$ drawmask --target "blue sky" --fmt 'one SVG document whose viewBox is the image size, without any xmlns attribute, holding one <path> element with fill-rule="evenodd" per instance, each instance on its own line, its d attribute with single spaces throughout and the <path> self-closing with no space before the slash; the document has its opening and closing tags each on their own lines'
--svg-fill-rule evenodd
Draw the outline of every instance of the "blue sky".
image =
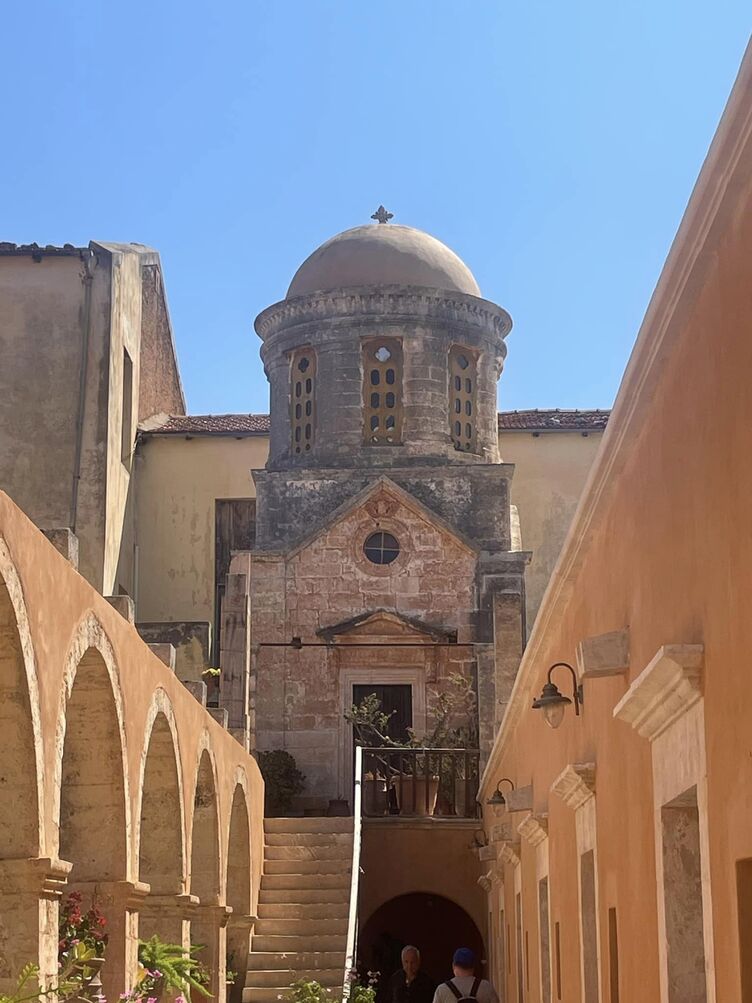
<svg viewBox="0 0 752 1003">
<path fill-rule="evenodd" d="M 298 264 L 331 234 L 366 221 L 381 201 L 395 213 L 395 221 L 429 230 L 460 254 L 473 270 L 486 297 L 508 308 L 515 322 L 499 396 L 501 408 L 610 406 L 635 335 L 733 82 L 752 26 L 750 0 L 453 0 L 235 0 L 74 4 L 40 0 L 4 5 L 0 45 L 5 80 L 0 167 L 0 239 L 45 244 L 103 239 L 150 244 L 160 251 L 190 412 L 267 410 L 267 390 L 251 321 L 261 309 L 282 297 Z"/>
</svg>

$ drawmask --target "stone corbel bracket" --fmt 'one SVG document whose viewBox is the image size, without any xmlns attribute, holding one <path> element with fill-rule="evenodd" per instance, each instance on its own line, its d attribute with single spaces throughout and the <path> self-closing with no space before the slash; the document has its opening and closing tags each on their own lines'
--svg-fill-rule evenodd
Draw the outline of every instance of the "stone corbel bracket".
<svg viewBox="0 0 752 1003">
<path fill-rule="evenodd" d="M 493 825 L 490 831 L 490 840 L 492 844 L 497 844 L 501 842 L 512 840 L 512 827 L 510 821 L 506 820 Z"/>
<path fill-rule="evenodd" d="M 632 726 L 640 735 L 651 742 L 703 697 L 704 645 L 673 644 L 662 646 L 648 665 L 633 682 L 624 696 L 614 709 L 613 716 Z"/>
<path fill-rule="evenodd" d="M 521 845 L 519 841 L 514 842 L 508 841 L 501 845 L 501 860 L 505 863 L 515 866 L 520 865 L 521 853 Z"/>
<path fill-rule="evenodd" d="M 536 847 L 542 843 L 548 836 L 548 815 L 544 813 L 539 814 L 529 813 L 518 826 L 517 830 L 521 837 L 532 846 Z"/>
<path fill-rule="evenodd" d="M 494 861 L 498 858 L 498 846 L 494 844 L 489 845 L 478 848 L 478 857 L 481 862 Z"/>
<path fill-rule="evenodd" d="M 491 893 L 493 873 L 490 869 L 486 874 L 481 875 L 477 880 L 477 884 L 487 893 Z"/>
<path fill-rule="evenodd" d="M 629 670 L 630 658 L 629 627 L 624 629 L 607 633 L 584 639 L 577 645 L 577 666 L 580 679 L 592 679 L 626 674 Z"/>
<path fill-rule="evenodd" d="M 505 794 L 507 808 L 508 812 L 532 811 L 533 805 L 533 791 L 532 784 L 528 786 L 516 789 Z"/>
<path fill-rule="evenodd" d="M 569 807 L 575 810 L 579 808 L 595 795 L 595 778 L 596 768 L 594 763 L 587 764 L 570 764 L 561 772 L 551 786 L 551 793 L 557 795 Z"/>
</svg>

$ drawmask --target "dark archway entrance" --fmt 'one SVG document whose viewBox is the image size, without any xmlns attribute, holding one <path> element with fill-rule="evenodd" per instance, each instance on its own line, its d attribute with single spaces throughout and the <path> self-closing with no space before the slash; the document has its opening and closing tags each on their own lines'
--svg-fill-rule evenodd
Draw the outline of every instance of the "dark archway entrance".
<svg viewBox="0 0 752 1003">
<path fill-rule="evenodd" d="M 452 977 L 451 961 L 454 950 L 461 946 L 470 947 L 479 959 L 485 958 L 483 940 L 476 925 L 467 912 L 454 902 L 442 896 L 428 893 L 411 893 L 394 898 L 380 906 L 362 926 L 359 941 L 359 964 L 366 971 L 377 971 L 381 972 L 379 1001 L 384 998 L 382 988 L 393 972 L 400 967 L 400 955 L 402 948 L 408 944 L 414 944 L 421 951 L 422 967 L 436 983 Z M 477 974 L 484 974 L 480 965 Z"/>
</svg>

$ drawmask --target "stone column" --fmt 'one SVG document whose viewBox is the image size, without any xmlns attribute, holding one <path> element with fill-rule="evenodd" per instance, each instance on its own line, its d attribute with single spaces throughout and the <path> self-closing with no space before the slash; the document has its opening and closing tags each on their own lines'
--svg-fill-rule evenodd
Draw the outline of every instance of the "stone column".
<svg viewBox="0 0 752 1003">
<path fill-rule="evenodd" d="M 148 883 L 125 881 L 75 882 L 73 887 L 83 894 L 82 908 L 87 909 L 93 900 L 107 920 L 106 931 L 108 935 L 105 964 L 102 969 L 102 980 L 104 996 L 109 1000 L 116 1000 L 121 993 L 129 991 L 135 980 L 138 965 L 139 911 L 149 890 Z"/>
<path fill-rule="evenodd" d="M 237 553 L 232 558 L 222 604 L 220 630 L 220 706 L 228 711 L 228 729 L 246 750 L 250 746 L 249 695 L 250 665 L 250 553 Z"/>
<path fill-rule="evenodd" d="M 236 974 L 236 980 L 233 986 L 228 988 L 228 1000 L 232 1003 L 241 1003 L 248 964 L 248 957 L 251 935 L 256 919 L 254 915 L 233 914 L 229 918 L 226 933 L 226 947 L 227 957 L 232 959 L 230 966 Z"/>
<path fill-rule="evenodd" d="M 142 903 L 139 913 L 139 939 L 146 940 L 156 934 L 165 942 L 181 945 L 187 951 L 190 945 L 190 922 L 193 909 L 198 903 L 198 897 L 188 894 L 149 894 Z"/>
<path fill-rule="evenodd" d="M 8 859 L 0 861 L 0 992 L 10 993 L 22 966 L 30 962 L 38 964 L 42 983 L 46 986 L 56 978 L 58 965 L 59 904 L 72 866 L 69 862 L 43 857 L 23 859 Z"/>
<path fill-rule="evenodd" d="M 225 905 L 197 904 L 191 910 L 190 943 L 204 947 L 198 958 L 209 971 L 210 979 L 208 990 L 218 1003 L 224 1003 L 226 994 L 225 964 L 226 960 L 226 926 L 232 910 Z"/>
</svg>

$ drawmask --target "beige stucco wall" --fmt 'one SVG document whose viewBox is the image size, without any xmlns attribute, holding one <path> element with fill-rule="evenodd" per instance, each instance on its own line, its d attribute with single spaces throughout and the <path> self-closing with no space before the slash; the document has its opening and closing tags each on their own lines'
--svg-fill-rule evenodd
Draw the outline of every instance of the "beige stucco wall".
<svg viewBox="0 0 752 1003">
<path fill-rule="evenodd" d="M 136 456 L 135 524 L 138 555 L 137 619 L 145 621 L 174 620 L 212 620 L 214 600 L 215 520 L 215 500 L 256 497 L 250 470 L 265 466 L 269 440 L 265 437 L 230 438 L 218 437 L 148 436 L 140 442 Z"/>
<path fill-rule="evenodd" d="M 529 633 L 579 500 L 590 468 L 602 438 L 602 432 L 545 432 L 535 435 L 528 431 L 505 431 L 500 434 L 500 451 L 504 461 L 516 465 L 511 490 L 511 502 L 518 508 L 522 549 L 533 553 L 526 573 L 526 595 L 527 629 Z"/>
</svg>

